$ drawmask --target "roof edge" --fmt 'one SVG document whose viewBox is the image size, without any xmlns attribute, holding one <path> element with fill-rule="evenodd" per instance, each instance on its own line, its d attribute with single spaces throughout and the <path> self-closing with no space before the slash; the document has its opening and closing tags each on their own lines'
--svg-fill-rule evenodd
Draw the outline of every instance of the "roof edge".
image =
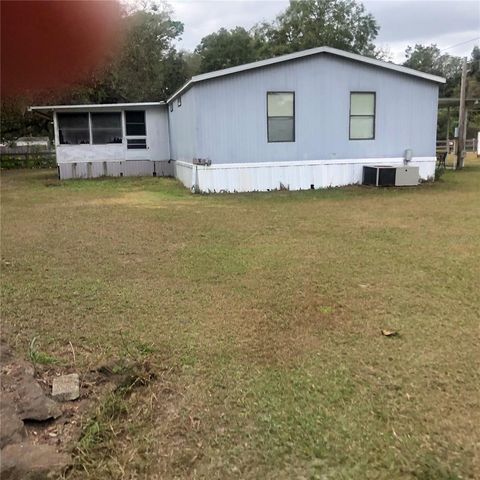
<svg viewBox="0 0 480 480">
<path fill-rule="evenodd" d="M 179 95 L 188 89 L 194 84 L 203 81 L 263 67 L 322 53 L 326 53 L 346 58 L 352 60 L 391 70 L 396 72 L 414 76 L 437 83 L 446 83 L 446 79 L 438 76 L 422 72 L 397 64 L 376 59 L 330 47 L 318 47 L 293 53 L 241 65 L 194 76 L 172 95 L 167 99 L 166 104 L 173 100 Z"/>
<path fill-rule="evenodd" d="M 28 111 L 42 111 L 65 110 L 92 109 L 99 109 L 97 110 L 105 109 L 133 107 L 161 106 L 167 106 L 166 102 L 162 101 L 158 102 L 138 102 L 126 103 L 104 104 L 85 104 L 63 105 L 37 106 L 32 106 L 28 107 Z"/>
</svg>

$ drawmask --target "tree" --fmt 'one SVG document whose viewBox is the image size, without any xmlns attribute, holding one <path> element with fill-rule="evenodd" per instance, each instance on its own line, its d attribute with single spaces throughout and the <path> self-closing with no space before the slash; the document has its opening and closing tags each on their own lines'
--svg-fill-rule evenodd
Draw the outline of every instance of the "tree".
<svg viewBox="0 0 480 480">
<path fill-rule="evenodd" d="M 29 134 L 40 134 L 45 132 L 45 122 L 38 120 L 25 113 L 26 106 L 36 103 L 72 104 L 77 103 L 108 103 L 162 100 L 167 98 L 185 82 L 188 76 L 188 66 L 181 53 L 177 52 L 173 45 L 174 40 L 183 33 L 183 24 L 172 20 L 170 10 L 166 4 L 153 1 L 134 4 L 129 11 L 123 11 L 123 37 L 116 50 L 101 68 L 91 72 L 87 78 L 83 78 L 78 84 L 63 90 L 39 91 L 34 94 L 27 92 L 8 99 L 2 98 L 2 137 L 15 138 Z"/>
<path fill-rule="evenodd" d="M 476 80 L 480 82 L 480 48 L 479 46 L 475 46 L 472 51 L 471 56 L 471 61 L 472 65 L 470 71 L 471 69 L 472 74 L 475 76 Z"/>
<path fill-rule="evenodd" d="M 467 98 L 480 98 L 480 46 L 475 46 L 472 51 L 469 63 L 469 72 L 467 78 Z M 480 110 L 476 109 L 471 109 L 468 115 L 467 138 L 474 138 L 480 130 Z"/>
<path fill-rule="evenodd" d="M 179 84 L 185 81 L 185 68 L 181 57 L 172 45 L 173 41 L 183 33 L 183 23 L 171 20 L 171 12 L 166 6 L 153 3 L 144 9 L 135 11 L 125 18 L 125 39 L 116 57 L 103 73 L 96 86 L 115 92 L 118 100 L 127 101 L 148 101 L 165 98 L 175 91 Z"/>
<path fill-rule="evenodd" d="M 408 59 L 404 62 L 404 66 L 428 73 L 444 77 L 446 78 L 446 84 L 440 86 L 439 96 L 460 98 L 460 86 L 461 80 L 462 58 L 446 54 L 442 54 L 440 49 L 434 44 L 428 46 L 417 44 L 413 47 L 409 46 L 406 50 L 405 54 Z M 480 48 L 476 45 L 472 51 L 468 64 L 469 66 L 467 76 L 467 98 L 477 98 L 480 94 Z M 474 137 L 480 125 L 480 112 L 476 110 L 469 111 L 468 122 L 467 137 L 470 138 Z M 445 138 L 447 126 L 447 113 L 444 109 L 440 109 L 438 115 L 438 126 L 437 131 L 440 138 Z M 451 112 L 450 131 L 448 132 L 451 136 L 454 129 L 458 124 L 457 120 L 453 117 L 458 114 L 458 107 L 452 107 Z"/>
<path fill-rule="evenodd" d="M 201 73 L 222 69 L 262 59 L 321 46 L 329 46 L 369 56 L 385 56 L 385 52 L 376 49 L 373 42 L 377 35 L 379 28 L 373 16 L 365 11 L 364 5 L 353 0 L 292 0 L 286 10 L 271 23 L 266 22 L 256 25 L 250 32 L 239 26 L 231 30 L 222 29 L 203 38 L 194 52 L 201 58 L 200 67 Z"/>
<path fill-rule="evenodd" d="M 470 60 L 469 61 L 469 73 L 467 81 L 468 82 L 467 89 L 467 93 L 469 98 L 480 98 L 480 46 L 475 46 L 472 51 Z"/>
<path fill-rule="evenodd" d="M 0 137 L 2 141 L 9 142 L 15 140 L 21 136 L 49 136 L 53 133 L 48 119 L 38 117 L 30 112 L 26 111 L 29 103 L 25 98 L 14 96 L 2 98 L 1 111 Z"/>
<path fill-rule="evenodd" d="M 446 78 L 446 84 L 440 86 L 440 96 L 445 97 L 450 97 L 459 86 L 461 74 L 462 62 L 461 58 L 442 53 L 435 43 L 428 46 L 417 44 L 414 47 L 408 46 L 405 52 L 407 59 L 403 65 L 410 68 L 435 75 L 441 76 Z"/>
<path fill-rule="evenodd" d="M 196 47 L 195 52 L 200 58 L 200 73 L 208 72 L 222 69 L 246 63 L 252 62 L 258 59 L 257 49 L 255 45 L 255 39 L 242 27 L 237 27 L 228 31 L 223 27 L 217 32 L 208 35 L 201 40 L 200 44 Z"/>
<path fill-rule="evenodd" d="M 273 23 L 264 23 L 255 27 L 253 32 L 263 56 L 274 56 L 322 46 L 328 46 L 364 55 L 375 56 L 376 50 L 373 42 L 379 32 L 379 27 L 372 15 L 366 12 L 364 6 L 354 0 L 291 0 L 285 12 L 279 15 Z"/>
<path fill-rule="evenodd" d="M 201 56 L 194 52 L 185 51 L 181 51 L 182 57 L 185 63 L 185 69 L 187 78 L 191 78 L 192 76 L 196 75 L 200 72 L 201 60 Z"/>
</svg>

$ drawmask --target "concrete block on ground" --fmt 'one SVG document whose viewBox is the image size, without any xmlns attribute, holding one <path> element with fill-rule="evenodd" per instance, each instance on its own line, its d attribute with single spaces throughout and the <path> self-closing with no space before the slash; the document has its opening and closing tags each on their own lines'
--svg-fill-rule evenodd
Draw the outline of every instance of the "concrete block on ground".
<svg viewBox="0 0 480 480">
<path fill-rule="evenodd" d="M 79 396 L 79 378 L 78 374 L 74 373 L 75 374 L 64 375 L 57 377 L 53 379 L 52 390 L 52 396 L 55 400 L 64 402 L 77 399 Z"/>
</svg>

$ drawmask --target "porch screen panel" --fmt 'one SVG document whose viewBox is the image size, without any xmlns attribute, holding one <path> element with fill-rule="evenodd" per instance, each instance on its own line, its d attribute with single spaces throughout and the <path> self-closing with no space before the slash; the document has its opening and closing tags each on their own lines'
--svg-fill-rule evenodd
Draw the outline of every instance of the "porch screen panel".
<svg viewBox="0 0 480 480">
<path fill-rule="evenodd" d="M 92 133 L 92 144 L 103 144 L 122 143 L 122 133 L 121 116 L 120 112 L 104 112 L 100 113 L 91 113 Z"/>
<path fill-rule="evenodd" d="M 60 144 L 74 145 L 85 144 L 90 144 L 90 138 L 88 113 L 57 113 L 57 117 L 59 133 L 59 138 Z"/>
</svg>

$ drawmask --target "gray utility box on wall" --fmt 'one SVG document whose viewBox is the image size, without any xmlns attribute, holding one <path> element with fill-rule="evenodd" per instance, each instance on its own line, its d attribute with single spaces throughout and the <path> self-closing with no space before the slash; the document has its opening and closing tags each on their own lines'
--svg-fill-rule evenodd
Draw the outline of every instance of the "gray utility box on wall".
<svg viewBox="0 0 480 480">
<path fill-rule="evenodd" d="M 413 166 L 402 166 L 402 167 L 396 167 L 395 186 L 414 186 L 418 185 L 419 181 L 419 167 Z"/>
<path fill-rule="evenodd" d="M 384 186 L 416 186 L 419 182 L 419 168 L 412 166 L 394 166 L 377 165 L 373 166 L 363 166 L 363 185 Z"/>
</svg>

